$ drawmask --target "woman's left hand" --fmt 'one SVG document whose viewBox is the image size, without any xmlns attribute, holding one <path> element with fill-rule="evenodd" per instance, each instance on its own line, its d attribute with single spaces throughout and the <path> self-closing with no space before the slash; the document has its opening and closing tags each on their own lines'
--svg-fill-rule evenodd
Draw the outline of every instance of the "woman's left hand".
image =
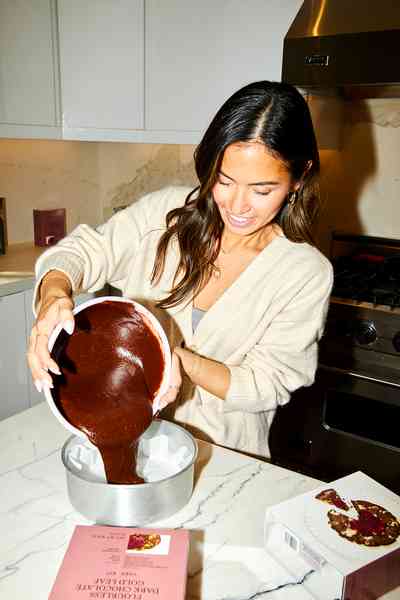
<svg viewBox="0 0 400 600">
<path fill-rule="evenodd" d="M 181 370 L 180 360 L 175 350 L 172 354 L 170 384 L 168 389 L 166 393 L 160 398 L 159 405 L 159 410 L 161 410 L 171 403 L 175 401 L 180 389 L 182 383 L 182 379 Z"/>
</svg>

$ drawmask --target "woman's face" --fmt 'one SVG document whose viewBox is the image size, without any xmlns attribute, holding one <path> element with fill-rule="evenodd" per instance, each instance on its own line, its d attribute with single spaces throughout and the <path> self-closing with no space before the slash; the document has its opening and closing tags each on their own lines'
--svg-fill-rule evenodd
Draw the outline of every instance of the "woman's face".
<svg viewBox="0 0 400 600">
<path fill-rule="evenodd" d="M 291 175 L 283 162 L 272 155 L 261 142 L 240 142 L 232 144 L 226 148 L 216 183 L 213 188 L 213 198 L 218 207 L 226 230 L 235 235 L 246 236 L 268 227 L 280 210 L 290 192 L 296 189 L 298 185 L 294 185 Z"/>
</svg>

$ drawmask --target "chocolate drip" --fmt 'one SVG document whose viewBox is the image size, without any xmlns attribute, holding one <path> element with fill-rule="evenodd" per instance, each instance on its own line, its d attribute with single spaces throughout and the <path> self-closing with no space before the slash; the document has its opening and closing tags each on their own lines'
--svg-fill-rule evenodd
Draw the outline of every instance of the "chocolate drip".
<svg viewBox="0 0 400 600">
<path fill-rule="evenodd" d="M 88 307 L 75 315 L 75 330 L 71 337 L 62 330 L 57 339 L 51 354 L 60 367 L 62 375 L 53 377 L 54 386 L 53 397 L 58 409 L 71 424 L 85 433 L 102 454 L 108 483 L 140 483 L 144 481 L 136 474 L 136 453 L 138 440 L 151 423 L 153 415 L 152 402 L 161 384 L 164 367 L 164 359 L 160 341 L 132 304 L 113 301 L 106 301 Z"/>
</svg>

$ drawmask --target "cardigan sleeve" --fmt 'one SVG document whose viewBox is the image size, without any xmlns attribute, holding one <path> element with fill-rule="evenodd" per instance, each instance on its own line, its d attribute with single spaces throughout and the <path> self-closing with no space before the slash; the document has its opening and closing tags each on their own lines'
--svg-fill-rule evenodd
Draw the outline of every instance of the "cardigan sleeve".
<svg viewBox="0 0 400 600">
<path fill-rule="evenodd" d="M 323 333 L 333 280 L 332 266 L 326 260 L 317 272 L 309 279 L 288 304 L 275 318 L 270 324 L 260 340 L 247 354 L 240 365 L 234 366 L 227 365 L 230 370 L 231 380 L 227 395 L 223 405 L 223 412 L 241 411 L 254 413 L 276 409 L 278 405 L 283 405 L 289 401 L 291 393 L 302 386 L 307 386 L 313 383 L 317 366 L 318 350 L 318 343 Z"/>
<path fill-rule="evenodd" d="M 132 264 L 132 260 L 136 254 L 145 235 L 152 230 L 160 229 L 165 227 L 165 215 L 169 208 L 171 203 L 181 199 L 182 194 L 177 194 L 174 188 L 167 188 L 157 192 L 146 195 L 126 209 L 118 212 L 105 223 L 95 228 L 84 224 L 80 225 L 56 245 L 45 252 L 38 260 L 36 264 L 36 284 L 34 296 L 34 307 L 36 303 L 37 291 L 41 281 L 48 271 L 56 269 L 64 272 L 71 282 L 73 293 L 80 289 L 91 292 L 99 290 L 108 282 L 118 288 L 128 275 Z"/>
</svg>

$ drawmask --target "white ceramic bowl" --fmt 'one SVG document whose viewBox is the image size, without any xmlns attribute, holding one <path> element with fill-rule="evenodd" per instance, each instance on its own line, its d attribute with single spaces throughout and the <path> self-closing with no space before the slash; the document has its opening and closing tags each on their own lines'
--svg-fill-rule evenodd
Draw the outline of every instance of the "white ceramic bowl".
<svg viewBox="0 0 400 600">
<path fill-rule="evenodd" d="M 159 340 L 162 350 L 164 358 L 164 372 L 160 387 L 153 401 L 153 415 L 159 410 L 159 401 L 161 397 L 167 390 L 169 385 L 171 369 L 171 354 L 168 341 L 164 331 L 159 322 L 150 311 L 140 304 L 132 300 L 123 297 L 115 296 L 104 296 L 95 298 L 82 303 L 74 308 L 73 313 L 75 315 L 90 306 L 107 301 L 120 302 L 132 304 Z M 75 435 L 82 438 L 87 439 L 87 436 L 80 430 L 76 428 L 67 421 L 58 409 L 52 395 L 51 390 L 45 387 L 44 392 L 46 400 L 51 410 L 62 426 Z M 59 324 L 54 330 L 50 336 L 48 346 L 49 352 L 51 352 L 56 340 L 62 329 L 62 324 Z"/>
</svg>

